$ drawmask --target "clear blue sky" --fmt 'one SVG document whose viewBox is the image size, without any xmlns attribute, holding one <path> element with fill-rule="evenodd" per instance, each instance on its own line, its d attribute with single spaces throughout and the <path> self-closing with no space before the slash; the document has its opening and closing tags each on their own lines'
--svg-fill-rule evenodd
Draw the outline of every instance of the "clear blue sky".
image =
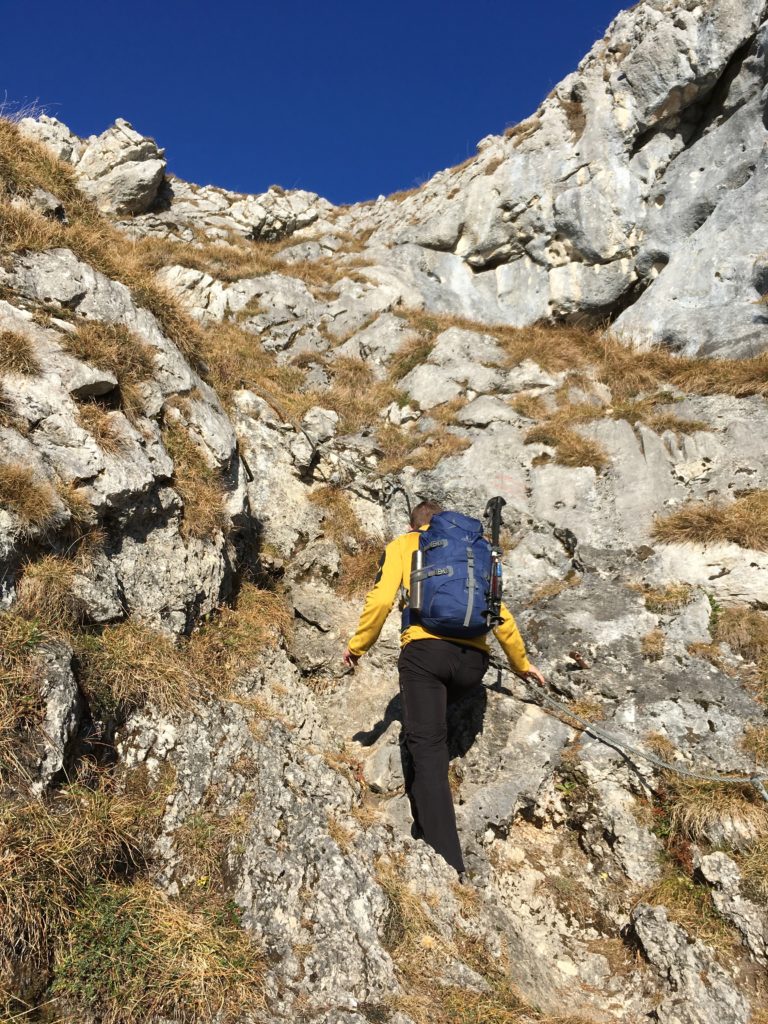
<svg viewBox="0 0 768 1024">
<path fill-rule="evenodd" d="M 356 201 L 418 184 L 438 170 L 466 159 L 481 138 L 529 115 L 553 86 L 576 65 L 623 5 L 613 0 L 529 0 L 390 0 L 386 4 L 357 0 L 254 2 L 227 0 L 206 3 L 177 0 L 68 0 L 0 0 L 0 99 L 21 103 L 37 100 L 81 136 L 100 132 L 121 115 L 166 148 L 170 169 L 185 179 L 251 192 L 263 191 L 270 183 L 312 189 L 337 202 Z"/>
</svg>

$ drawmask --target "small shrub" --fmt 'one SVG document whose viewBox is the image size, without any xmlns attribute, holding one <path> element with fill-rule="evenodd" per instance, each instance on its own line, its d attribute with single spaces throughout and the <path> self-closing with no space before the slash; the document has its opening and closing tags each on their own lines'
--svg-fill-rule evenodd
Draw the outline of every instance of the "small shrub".
<svg viewBox="0 0 768 1024">
<path fill-rule="evenodd" d="M 0 463 L 0 508 L 4 508 L 16 518 L 19 535 L 25 536 L 52 531 L 59 521 L 60 510 L 54 489 L 48 481 L 41 480 L 30 467 L 9 463 Z"/>
<path fill-rule="evenodd" d="M 0 373 L 35 374 L 40 372 L 40 365 L 29 338 L 14 331 L 2 330 L 0 334 Z"/>
<path fill-rule="evenodd" d="M 689 503 L 666 517 L 656 518 L 653 528 L 653 537 L 665 543 L 694 543 L 705 544 L 721 542 L 731 542 L 746 548 L 768 551 L 768 491 L 756 490 L 746 494 L 727 504 L 719 502 L 707 501 Z"/>
</svg>

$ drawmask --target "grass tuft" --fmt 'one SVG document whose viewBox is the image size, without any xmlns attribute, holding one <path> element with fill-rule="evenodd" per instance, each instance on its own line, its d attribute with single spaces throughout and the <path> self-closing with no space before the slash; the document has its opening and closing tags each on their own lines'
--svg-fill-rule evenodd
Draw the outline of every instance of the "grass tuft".
<svg viewBox="0 0 768 1024">
<path fill-rule="evenodd" d="M 673 613 L 689 604 L 693 598 L 694 588 L 684 583 L 672 583 L 663 587 L 657 588 L 638 586 L 644 596 L 646 609 L 655 614 L 668 614 Z"/>
<path fill-rule="evenodd" d="M 171 638 L 132 619 L 106 628 L 99 633 L 82 633 L 75 638 L 75 651 L 79 661 L 81 685 L 90 699 L 100 708 L 109 711 L 134 709 L 149 703 L 162 712 L 178 711 L 189 706 L 194 680 L 187 660 Z"/>
<path fill-rule="evenodd" d="M 110 324 L 94 321 L 79 322 L 76 332 L 72 335 L 62 335 L 62 344 L 76 357 L 100 369 L 113 373 L 119 382 L 121 405 L 128 416 L 135 420 L 142 410 L 140 385 L 152 378 L 155 365 L 155 350 L 123 325 L 118 323 Z"/>
<path fill-rule="evenodd" d="M 40 365 L 29 338 L 14 331 L 2 330 L 0 334 L 0 374 L 11 373 L 28 375 L 40 373 Z"/>
<path fill-rule="evenodd" d="M 525 437 L 525 444 L 539 443 L 555 448 L 555 462 L 570 467 L 590 466 L 599 472 L 605 469 L 610 461 L 607 453 L 600 443 L 583 436 L 562 422 L 550 420 L 548 423 L 542 424 L 529 430 Z"/>
<path fill-rule="evenodd" d="M 643 656 L 651 660 L 658 660 L 663 656 L 665 648 L 665 633 L 660 629 L 654 629 L 645 634 L 641 640 L 641 649 Z"/>
<path fill-rule="evenodd" d="M 66 637 L 69 631 L 82 621 L 84 611 L 82 601 L 74 594 L 74 586 L 77 569 L 76 563 L 70 559 L 51 554 L 45 554 L 27 564 L 17 584 L 17 602 L 13 609 L 27 620 L 39 622 L 48 635 Z"/>
<path fill-rule="evenodd" d="M 275 592 L 262 589 L 246 581 L 241 587 L 234 607 L 224 607 L 193 633 L 188 642 L 189 662 L 195 675 L 206 681 L 212 690 L 220 693 L 223 686 L 231 685 L 254 662 L 256 651 L 277 646 L 281 640 L 290 636 L 293 628 L 293 612 L 284 596 Z"/>
<path fill-rule="evenodd" d="M 115 456 L 125 453 L 129 447 L 128 439 L 119 425 L 118 415 L 113 411 L 107 410 L 96 402 L 85 402 L 78 405 L 78 419 L 81 427 L 92 435 L 97 445 L 104 453 Z"/>
<path fill-rule="evenodd" d="M 128 885 L 106 880 L 87 887 L 80 896 L 72 916 L 69 934 L 56 961 L 53 991 L 65 1004 L 74 1005 L 87 1016 L 97 1013 L 103 1024 L 141 1024 L 163 1018 L 186 1022 L 214 1019 L 223 1023 L 241 1018 L 243 1006 L 264 1008 L 264 961 L 261 953 L 240 926 L 237 908 L 222 901 L 191 910 L 171 899 L 144 880 Z"/>
<path fill-rule="evenodd" d="M 729 542 L 757 550 L 768 550 L 768 491 L 756 490 L 737 498 L 728 504 L 716 501 L 706 501 L 689 503 L 668 516 L 656 519 L 652 530 L 654 538 L 665 543 L 690 543 L 707 544 L 721 542 Z"/>
<path fill-rule="evenodd" d="M 103 779 L 93 790 L 74 784 L 62 788 L 50 803 L 5 801 L 0 807 L 0 897 L 0 977 L 13 978 L 27 973 L 47 983 L 55 946 L 63 940 L 71 926 L 73 912 L 79 898 L 88 886 L 108 877 L 120 865 L 123 871 L 143 859 L 143 838 L 153 834 L 164 803 L 165 793 L 141 800 L 115 795 Z"/>
<path fill-rule="evenodd" d="M 218 531 L 226 529 L 228 520 L 224 506 L 223 480 L 220 473 L 208 464 L 200 449 L 192 440 L 188 432 L 180 423 L 170 422 L 163 428 L 163 442 L 174 463 L 173 485 L 183 501 L 184 511 L 181 528 L 184 536 L 201 539 L 210 537 Z"/>
<path fill-rule="evenodd" d="M 59 507 L 53 487 L 46 481 L 40 479 L 30 467 L 9 463 L 0 463 L 0 508 L 9 512 L 16 519 L 16 528 L 20 536 L 27 537 L 40 533 L 45 534 L 51 531 L 57 524 L 59 517 Z"/>
</svg>

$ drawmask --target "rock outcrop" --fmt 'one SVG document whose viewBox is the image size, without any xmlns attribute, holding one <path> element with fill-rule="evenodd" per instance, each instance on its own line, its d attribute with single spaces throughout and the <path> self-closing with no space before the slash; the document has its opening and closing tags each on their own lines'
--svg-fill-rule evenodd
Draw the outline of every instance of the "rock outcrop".
<svg viewBox="0 0 768 1024">
<path fill-rule="evenodd" d="M 711 783 L 672 771 L 751 777 L 765 766 L 768 565 L 766 360 L 764 210 L 766 6 L 757 0 L 646 1 L 625 12 L 529 120 L 480 144 L 478 156 L 409 194 L 339 209 L 306 191 L 243 196 L 167 176 L 164 153 L 122 121 L 88 141 L 47 116 L 8 129 L 43 143 L 65 166 L 58 178 L 0 182 L 0 779 L 0 845 L 13 869 L 0 868 L 0 1006 L 13 1012 L 57 998 L 63 1015 L 107 1020 L 99 972 L 77 987 L 78 908 L 107 885 L 148 886 L 202 929 L 239 925 L 262 960 L 258 981 L 237 1004 L 158 1002 L 149 1019 L 418 1024 L 466 1019 L 563 1019 L 745 1024 L 762 1010 L 766 939 L 764 863 L 768 809 L 756 786 Z M 396 679 L 397 612 L 353 674 L 339 663 L 383 543 L 406 527 L 408 500 L 429 497 L 479 516 L 492 494 L 504 496 L 506 596 L 559 710 L 506 670 L 495 650 L 486 690 L 450 708 L 451 780 L 473 888 L 464 890 L 438 856 L 411 835 Z M 40 810 L 61 829 L 72 815 L 99 855 L 69 862 L 49 885 L 70 885 L 40 946 L 21 911 L 42 897 L 18 865 L 39 856 L 31 830 L 20 855 L 11 824 Z M 88 833 L 86 794 L 96 794 L 99 827 Z M 608 317 L 614 333 L 596 334 L 582 325 Z"/>
</svg>

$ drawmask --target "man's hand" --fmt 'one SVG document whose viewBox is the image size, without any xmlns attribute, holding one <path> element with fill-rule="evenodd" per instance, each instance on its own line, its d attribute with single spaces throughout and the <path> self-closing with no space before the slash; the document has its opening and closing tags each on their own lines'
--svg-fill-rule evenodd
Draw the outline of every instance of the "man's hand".
<svg viewBox="0 0 768 1024">
<path fill-rule="evenodd" d="M 525 679 L 533 679 L 539 686 L 546 686 L 546 681 L 539 669 L 532 665 L 531 665 L 527 671 L 523 673 L 519 673 L 520 676 Z"/>
<path fill-rule="evenodd" d="M 359 656 L 352 653 L 347 646 L 343 652 L 342 659 L 345 665 L 353 670 L 359 661 Z"/>
</svg>

